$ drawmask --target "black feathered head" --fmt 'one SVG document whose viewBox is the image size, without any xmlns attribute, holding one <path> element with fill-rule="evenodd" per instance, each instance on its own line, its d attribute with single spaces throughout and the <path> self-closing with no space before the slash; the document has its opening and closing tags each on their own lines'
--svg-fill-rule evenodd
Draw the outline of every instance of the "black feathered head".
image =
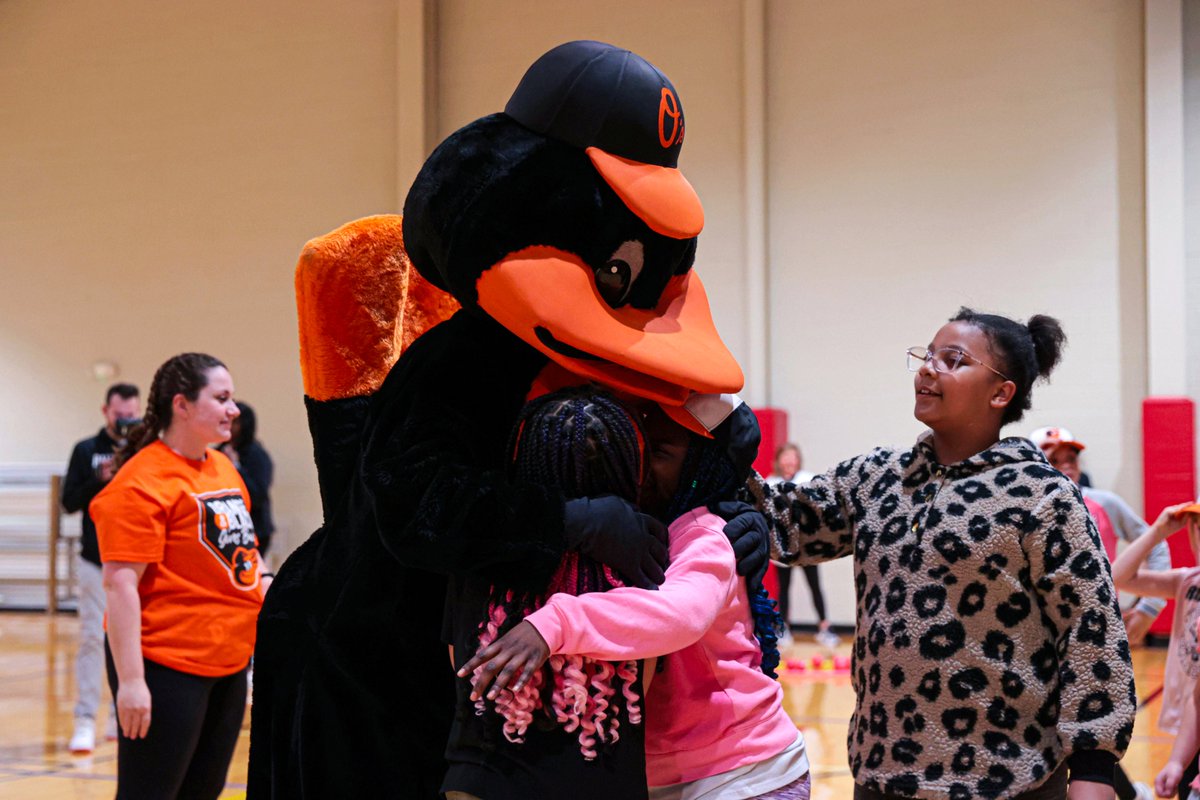
<svg viewBox="0 0 1200 800">
<path fill-rule="evenodd" d="M 571 372 L 664 403 L 680 405 L 690 392 L 730 392 L 741 388 L 742 372 L 716 333 L 703 286 L 691 271 L 703 217 L 697 196 L 675 166 L 684 131 L 682 108 L 673 88 L 660 71 L 633 53 L 597 42 L 573 42 L 550 51 L 529 69 L 504 113 L 484 117 L 451 134 L 427 160 L 408 195 L 404 210 L 404 240 L 409 256 L 425 278 L 454 295 L 466 307 L 480 309 Z"/>
</svg>

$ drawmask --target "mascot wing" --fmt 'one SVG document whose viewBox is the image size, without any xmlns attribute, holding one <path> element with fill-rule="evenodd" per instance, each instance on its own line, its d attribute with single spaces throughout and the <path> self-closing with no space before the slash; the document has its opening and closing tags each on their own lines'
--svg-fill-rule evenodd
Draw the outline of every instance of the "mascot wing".
<svg viewBox="0 0 1200 800">
<path fill-rule="evenodd" d="M 298 309 L 301 370 L 325 515 L 328 520 L 343 493 L 350 466 L 359 451 L 359 435 L 367 399 L 378 389 L 402 352 L 421 334 L 452 315 L 460 306 L 453 298 L 421 277 L 409 260 L 403 244 L 401 215 L 378 215 L 355 220 L 305 244 L 294 275 Z"/>
<path fill-rule="evenodd" d="M 306 244 L 297 265 L 295 279 L 299 321 L 300 357 L 305 395 L 315 400 L 324 401 L 369 395 L 377 390 L 402 351 L 422 333 L 450 316 L 459 307 L 457 301 L 418 275 L 403 247 L 401 215 L 379 215 L 352 221 Z"/>
</svg>

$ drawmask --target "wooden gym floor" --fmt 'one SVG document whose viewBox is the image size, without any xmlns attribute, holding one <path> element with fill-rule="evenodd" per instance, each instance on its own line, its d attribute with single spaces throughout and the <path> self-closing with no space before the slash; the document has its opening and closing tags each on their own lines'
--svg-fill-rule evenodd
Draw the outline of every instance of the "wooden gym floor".
<svg viewBox="0 0 1200 800">
<path fill-rule="evenodd" d="M 65 749 L 73 723 L 75 641 L 78 624 L 74 616 L 0 613 L 0 797 L 27 800 L 88 800 L 113 797 L 115 790 L 116 743 L 101 740 L 91 757 L 75 757 Z M 813 773 L 813 800 L 838 800 L 852 794 L 845 744 L 847 721 L 854 704 L 848 674 L 810 668 L 802 673 L 794 670 L 782 673 L 786 711 L 804 732 Z M 1122 764 L 1133 780 L 1150 783 L 1170 752 L 1171 738 L 1155 726 L 1161 703 L 1155 699 L 1139 713 L 1133 742 Z M 1138 649 L 1133 653 L 1139 697 L 1147 697 L 1162 684 L 1165 649 Z M 249 720 L 247 716 L 222 798 L 244 798 Z M 812 656 L 824 653 L 804 634 L 796 634 L 796 641 L 784 656 L 809 662 Z M 102 733 L 108 702 L 106 689 L 98 729 Z M 845 639 L 836 654 L 848 657 L 850 644 Z"/>
</svg>

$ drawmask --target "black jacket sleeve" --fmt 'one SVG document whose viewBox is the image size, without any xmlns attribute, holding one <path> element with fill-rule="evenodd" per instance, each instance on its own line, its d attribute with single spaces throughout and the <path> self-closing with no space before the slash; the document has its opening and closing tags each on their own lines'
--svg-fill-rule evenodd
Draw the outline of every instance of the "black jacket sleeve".
<svg viewBox="0 0 1200 800">
<path fill-rule="evenodd" d="M 247 447 L 244 453 L 239 454 L 239 471 L 250 495 L 252 506 L 257 504 L 266 496 L 273 481 L 273 463 L 264 448 L 259 445 Z"/>
<path fill-rule="evenodd" d="M 444 574 L 475 575 L 515 588 L 542 587 L 563 557 L 564 499 L 559 491 L 535 484 L 515 482 L 506 475 L 508 436 L 532 382 L 547 360 L 491 320 L 470 318 L 462 313 L 426 334 L 403 356 L 376 395 L 367 424 L 361 471 L 366 509 L 359 510 L 370 519 L 387 550 L 403 564 Z"/>
<path fill-rule="evenodd" d="M 62 486 L 62 505 L 68 513 L 86 510 L 91 501 L 106 484 L 96 476 L 91 464 L 92 447 L 89 440 L 78 442 L 73 450 Z"/>
</svg>

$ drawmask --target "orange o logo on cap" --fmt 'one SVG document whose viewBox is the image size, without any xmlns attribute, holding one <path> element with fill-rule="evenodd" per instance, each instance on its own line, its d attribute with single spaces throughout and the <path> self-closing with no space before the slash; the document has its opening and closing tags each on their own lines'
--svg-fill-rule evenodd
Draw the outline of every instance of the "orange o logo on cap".
<svg viewBox="0 0 1200 800">
<path fill-rule="evenodd" d="M 662 87 L 661 94 L 658 121 L 660 143 L 664 148 L 668 148 L 681 141 L 683 137 L 683 123 L 678 101 L 669 87 Z M 668 118 L 672 121 L 670 135 L 666 131 L 666 122 Z"/>
</svg>

